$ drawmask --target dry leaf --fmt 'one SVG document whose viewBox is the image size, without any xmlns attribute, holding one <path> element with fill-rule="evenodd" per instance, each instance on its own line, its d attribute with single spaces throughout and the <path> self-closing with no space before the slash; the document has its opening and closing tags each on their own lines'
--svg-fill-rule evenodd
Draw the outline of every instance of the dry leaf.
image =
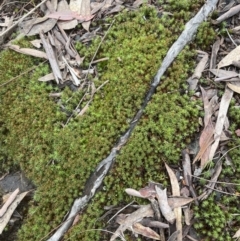
<svg viewBox="0 0 240 241">
<path fill-rule="evenodd" d="M 227 83 L 227 86 L 232 90 L 235 92 L 240 94 L 240 86 L 235 85 L 230 83 Z"/>
<path fill-rule="evenodd" d="M 132 6 L 135 8 L 139 8 L 143 3 L 147 3 L 147 0 L 138 0 L 134 1 Z"/>
<path fill-rule="evenodd" d="M 202 94 L 202 98 L 204 106 L 204 124 L 205 128 L 207 126 L 209 121 L 210 121 L 211 117 L 213 114 L 214 109 L 218 102 L 218 98 L 217 95 L 213 96 L 211 100 L 209 102 L 208 97 L 208 96 L 205 90 L 200 86 L 200 87 Z"/>
<path fill-rule="evenodd" d="M 40 39 L 36 39 L 31 41 L 30 42 L 33 46 L 37 48 L 41 48 L 41 46 L 42 44 Z"/>
<path fill-rule="evenodd" d="M 221 60 L 218 65 L 218 68 L 221 68 L 232 64 L 234 60 L 235 61 L 240 61 L 240 46 L 239 46 L 234 49 Z"/>
<path fill-rule="evenodd" d="M 159 221 L 154 221 L 149 218 L 145 218 L 140 222 L 143 226 L 147 227 L 162 228 L 169 228 L 169 224 L 163 223 Z"/>
<path fill-rule="evenodd" d="M 178 230 L 173 233 L 171 235 L 168 240 L 169 241 L 175 241 L 179 235 L 179 230 Z"/>
<path fill-rule="evenodd" d="M 185 207 L 187 208 L 183 208 L 184 216 L 185 221 L 186 225 L 191 225 L 191 220 L 193 216 L 193 214 L 192 210 L 189 209 L 189 207 Z"/>
<path fill-rule="evenodd" d="M 167 221 L 171 223 L 171 224 L 174 223 L 175 219 L 175 215 L 168 203 L 166 191 L 166 189 L 163 190 L 161 189 L 157 186 L 155 186 L 156 191 L 157 195 L 157 200 L 158 198 L 159 205 L 161 212 Z"/>
<path fill-rule="evenodd" d="M 219 78 L 215 78 L 214 81 L 221 81 L 229 79 L 234 77 L 238 77 L 240 75 L 234 71 L 230 71 L 219 69 L 210 69 L 211 72 Z"/>
<path fill-rule="evenodd" d="M 219 110 L 218 116 L 215 128 L 214 141 L 216 141 L 212 144 L 209 156 L 209 160 L 210 162 L 213 158 L 218 147 L 221 135 L 221 134 L 223 130 L 224 123 L 229 106 L 231 100 L 233 95 L 233 91 L 227 87 L 226 87 L 225 91 L 222 97 Z"/>
<path fill-rule="evenodd" d="M 204 56 L 202 58 L 195 69 L 194 73 L 192 77 L 193 78 L 197 78 L 197 79 L 201 78 L 202 74 L 202 72 L 203 72 L 208 61 L 209 56 L 208 55 L 206 52 L 200 51 L 196 51 L 200 54 Z"/>
<path fill-rule="evenodd" d="M 66 30 L 73 29 L 77 26 L 78 22 L 76 19 L 72 19 L 74 20 L 66 21 L 58 21 L 58 26 L 62 29 Z M 64 0 L 57 3 L 57 11 L 66 11 L 66 10 L 70 11 L 68 3 Z"/>
<path fill-rule="evenodd" d="M 142 198 L 144 198 L 140 193 L 140 192 L 134 189 L 130 188 L 126 188 L 125 191 L 128 195 L 134 196 Z"/>
<path fill-rule="evenodd" d="M 90 103 L 89 101 L 81 110 L 78 114 L 77 116 L 81 116 L 88 110 L 89 106 L 89 102 Z"/>
<path fill-rule="evenodd" d="M 90 0 L 71 0 L 69 6 L 71 10 L 75 12 L 81 16 L 93 16 L 91 13 Z M 87 21 L 91 19 L 91 18 L 82 23 L 83 28 L 89 31 L 90 21 Z"/>
<path fill-rule="evenodd" d="M 123 10 L 125 7 L 121 5 L 116 5 L 114 8 L 109 11 L 108 11 L 106 15 L 112 14 L 113 13 L 117 13 Z"/>
<path fill-rule="evenodd" d="M 100 10 L 105 4 L 106 0 L 103 0 L 105 1 L 98 3 L 100 2 L 91 2 L 91 7 L 92 11 L 91 9 L 91 14 L 94 14 Z"/>
<path fill-rule="evenodd" d="M 172 194 L 175 196 L 180 196 L 180 189 L 178 181 L 176 176 L 170 167 L 165 163 L 165 164 L 168 174 L 169 175 L 172 189 Z M 174 211 L 176 219 L 176 228 L 178 232 L 179 230 L 177 237 L 177 241 L 182 241 L 182 212 L 181 207 L 177 207 L 179 208 L 174 208 Z"/>
<path fill-rule="evenodd" d="M 193 201 L 195 200 L 193 198 L 183 197 L 169 197 L 168 199 L 168 203 L 169 205 L 172 209 L 184 206 L 188 204 Z"/>
<path fill-rule="evenodd" d="M 216 62 L 217 56 L 221 43 L 223 42 L 223 38 L 220 39 L 219 37 L 213 45 L 212 48 L 212 52 L 210 62 L 210 66 L 209 68 L 211 69 L 216 68 Z"/>
<path fill-rule="evenodd" d="M 132 227 L 134 232 L 135 233 L 140 234 L 146 237 L 156 240 L 160 240 L 160 236 L 154 231 L 151 228 L 143 226 L 143 225 L 139 223 L 135 223 L 135 225 L 134 223 Z"/>
<path fill-rule="evenodd" d="M 34 20 L 29 20 L 21 23 L 20 25 L 21 29 L 21 33 L 22 32 L 28 36 L 32 36 L 38 34 L 42 31 L 45 33 L 46 33 L 53 29 L 53 28 L 56 24 L 58 20 L 56 19 L 50 19 L 46 17 L 42 17 L 44 18 L 39 18 L 33 21 Z"/>
<path fill-rule="evenodd" d="M 82 22 L 91 20 L 94 16 L 95 15 L 80 15 L 75 12 L 74 12 L 70 10 L 66 10 L 64 11 L 60 11 L 51 13 L 46 16 L 49 18 L 50 18 L 67 21 L 71 20 L 76 19 Z"/>
<path fill-rule="evenodd" d="M 240 236 L 240 228 L 234 235 L 232 238 L 239 238 Z"/>
<path fill-rule="evenodd" d="M 38 81 L 45 82 L 47 82 L 55 79 L 53 73 L 50 73 L 44 76 L 39 78 Z"/>
<path fill-rule="evenodd" d="M 189 180 L 189 176 L 190 177 L 192 173 L 191 168 L 191 163 L 189 155 L 186 149 L 185 148 L 182 152 L 182 156 L 183 158 L 182 162 L 183 170 L 183 174 L 185 182 L 185 185 L 190 186 L 190 183 L 188 183 L 192 180 Z"/>
<path fill-rule="evenodd" d="M 45 55 L 47 54 L 43 52 L 38 50 L 27 48 L 21 48 L 17 45 L 9 45 L 8 47 L 13 50 L 15 51 L 23 54 L 32 56 L 42 58 L 48 59 L 47 55 Z"/>
<path fill-rule="evenodd" d="M 204 129 L 201 134 L 199 142 L 200 149 L 198 153 L 194 159 L 193 162 L 194 164 L 197 160 L 201 160 L 201 168 L 203 168 L 206 164 L 209 159 L 209 156 L 211 147 L 210 147 L 214 140 L 213 136 L 214 134 L 214 128 L 212 124 L 211 119 L 208 124 Z"/>
<path fill-rule="evenodd" d="M 118 215 L 117 220 L 116 220 L 120 225 L 119 227 L 114 233 L 111 237 L 110 241 L 114 241 L 116 238 L 121 237 L 126 229 L 132 229 L 133 224 L 134 224 L 141 221 L 144 217 L 153 217 L 154 215 L 154 213 L 151 207 L 151 205 L 144 205 L 146 206 L 141 206 L 139 209 L 132 213 L 127 216 L 125 215 Z"/>
<path fill-rule="evenodd" d="M 149 184 L 148 186 L 143 188 L 139 190 L 139 192 L 143 197 L 147 198 L 151 197 L 155 197 L 156 195 L 155 184 L 153 183 L 149 183 Z"/>
</svg>

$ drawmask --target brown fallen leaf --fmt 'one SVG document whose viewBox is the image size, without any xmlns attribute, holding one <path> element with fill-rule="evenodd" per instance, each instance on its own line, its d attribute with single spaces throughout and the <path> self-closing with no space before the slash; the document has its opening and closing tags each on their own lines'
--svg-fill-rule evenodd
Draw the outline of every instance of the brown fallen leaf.
<svg viewBox="0 0 240 241">
<path fill-rule="evenodd" d="M 172 209 L 184 206 L 188 204 L 193 201 L 195 200 L 193 198 L 183 197 L 169 197 L 168 199 L 168 203 L 169 205 Z"/>
<path fill-rule="evenodd" d="M 166 191 L 166 189 L 163 190 L 157 186 L 154 188 L 156 189 L 157 197 L 159 204 L 160 209 L 162 214 L 168 222 L 172 223 L 170 224 L 174 223 L 174 222 L 176 218 L 174 213 L 168 203 Z"/>
<path fill-rule="evenodd" d="M 219 69 L 209 69 L 210 73 L 211 72 L 219 78 L 215 78 L 214 81 L 222 81 L 226 80 L 225 81 L 231 78 L 235 77 L 239 77 L 239 74 L 238 73 L 234 71 L 230 71 Z"/>
<path fill-rule="evenodd" d="M 239 46 L 234 49 L 221 60 L 218 65 L 218 68 L 221 68 L 232 64 L 234 60 L 235 61 L 240 61 L 240 46 Z"/>
<path fill-rule="evenodd" d="M 180 189 L 178 181 L 176 176 L 170 167 L 165 163 L 165 166 L 167 170 L 168 174 L 169 175 L 172 189 L 172 195 L 176 196 L 180 196 Z M 176 227 L 177 231 L 179 231 L 177 235 L 177 241 L 182 241 L 182 212 L 181 207 L 176 207 L 178 208 L 174 208 L 174 211 L 176 219 Z"/>
<path fill-rule="evenodd" d="M 193 216 L 193 212 L 192 209 L 191 211 L 189 207 L 185 207 L 184 209 L 183 207 L 184 217 L 186 225 L 190 225 L 191 224 L 191 220 Z"/>
<path fill-rule="evenodd" d="M 200 85 L 200 87 L 202 94 L 202 98 L 204 106 L 204 126 L 206 127 L 212 116 L 214 111 L 214 109 L 218 102 L 218 98 L 217 95 L 213 96 L 209 102 L 208 97 L 208 96 L 205 90 Z"/>
<path fill-rule="evenodd" d="M 210 120 L 208 124 L 204 129 L 201 134 L 200 137 L 199 143 L 200 149 L 198 153 L 194 159 L 193 162 L 194 163 L 199 160 L 201 160 L 201 168 L 203 168 L 206 164 L 208 162 L 211 148 L 211 144 L 213 143 L 214 139 L 214 128 L 212 123 L 211 120 Z"/>
<path fill-rule="evenodd" d="M 144 198 L 144 196 L 142 196 L 140 192 L 134 189 L 130 188 L 126 188 L 125 191 L 128 195 L 134 196 L 142 198 Z"/>
<path fill-rule="evenodd" d="M 135 225 L 134 223 L 132 227 L 134 232 L 135 233 L 140 234 L 148 238 L 150 238 L 156 240 L 160 240 L 160 236 L 154 231 L 151 228 L 143 226 L 143 225 L 139 223 L 135 223 Z"/>
<path fill-rule="evenodd" d="M 48 18 L 59 19 L 57 20 L 67 21 L 71 20 L 76 19 L 82 22 L 88 21 L 92 19 L 94 16 L 95 15 L 90 15 L 86 16 L 77 14 L 77 13 L 70 10 L 66 10 L 64 11 L 60 11 L 51 13 L 47 15 Z"/>
<path fill-rule="evenodd" d="M 148 227 L 163 228 L 169 228 L 169 224 L 163 223 L 159 221 L 155 221 L 150 219 L 151 218 L 145 218 L 140 222 L 143 226 Z"/>
<path fill-rule="evenodd" d="M 72 20 L 66 21 L 58 21 L 57 24 L 62 29 L 66 30 L 73 29 L 77 26 L 78 22 L 77 18 Z M 57 9 L 54 11 L 58 10 L 56 11 L 64 11 L 69 10 L 67 11 L 71 10 L 69 8 L 69 3 L 68 5 L 67 1 L 59 1 L 57 4 Z"/>
<path fill-rule="evenodd" d="M 202 72 L 203 72 L 208 61 L 209 56 L 208 55 L 206 52 L 200 51 L 198 49 L 197 53 L 203 56 L 202 57 L 202 58 L 195 69 L 193 76 L 193 78 L 197 78 L 197 79 L 201 78 L 202 74 Z"/>
<path fill-rule="evenodd" d="M 155 197 L 156 195 L 155 185 L 157 184 L 154 183 L 148 183 L 150 184 L 146 187 L 140 189 L 139 192 L 143 197 L 147 198 L 151 197 Z"/>
<path fill-rule="evenodd" d="M 220 44 L 221 45 L 223 41 L 223 37 L 220 39 L 219 37 L 213 45 L 212 48 L 212 52 L 210 61 L 210 65 L 209 68 L 212 69 L 216 68 L 216 65 L 217 55 L 220 48 Z"/>
<path fill-rule="evenodd" d="M 132 229 L 133 224 L 134 224 L 141 221 L 144 217 L 153 217 L 154 215 L 154 213 L 151 207 L 151 205 L 144 205 L 146 206 L 141 206 L 139 209 L 132 213 L 127 216 L 123 214 L 118 216 L 116 221 L 121 225 L 118 228 L 111 237 L 110 241 L 114 241 L 116 238 L 121 237 L 122 237 L 125 230 L 129 228 Z"/>
<path fill-rule="evenodd" d="M 27 35 L 27 36 L 31 36 L 39 34 L 39 32 L 44 31 L 42 32 L 46 33 L 53 29 L 53 28 L 56 24 L 58 20 L 56 19 L 50 19 L 46 17 L 42 17 L 44 18 L 40 18 L 32 20 L 25 21 L 20 24 L 21 30 L 21 32 Z"/>
<path fill-rule="evenodd" d="M 202 76 L 202 72 L 203 72 L 208 61 L 209 56 L 208 55 L 208 54 L 202 51 L 196 51 L 200 54 L 204 56 L 202 58 L 196 67 L 194 72 L 192 76 L 189 78 L 187 82 L 188 82 L 189 86 L 189 90 L 195 90 L 197 86 L 198 82 L 198 81 L 201 77 Z"/>
<path fill-rule="evenodd" d="M 239 86 L 236 84 L 227 83 L 227 86 L 232 90 L 235 92 L 240 94 L 240 86 Z"/>
<path fill-rule="evenodd" d="M 143 3 L 147 3 L 147 0 L 135 0 L 133 3 L 132 7 L 137 8 L 139 8 Z"/>
<path fill-rule="evenodd" d="M 48 59 L 47 54 L 41 51 L 29 48 L 20 48 L 20 46 L 16 45 L 11 45 L 13 44 L 7 46 L 9 47 L 9 48 L 15 51 L 23 54 L 32 56 L 41 58 Z"/>
<path fill-rule="evenodd" d="M 69 6 L 72 11 L 75 12 L 81 16 L 94 16 L 92 15 L 91 14 L 91 9 L 90 0 L 71 0 Z M 89 20 L 87 21 L 82 22 L 82 25 L 85 30 L 89 32 L 90 22 L 91 19 L 87 19 Z"/>
<path fill-rule="evenodd" d="M 92 14 L 94 14 L 98 12 L 105 4 L 106 0 L 102 1 L 104 2 L 91 2 L 91 10 L 92 8 L 91 13 Z"/>
<path fill-rule="evenodd" d="M 232 238 L 239 238 L 240 236 L 240 230 L 239 228 Z"/>
<path fill-rule="evenodd" d="M 219 111 L 215 128 L 214 138 L 214 142 L 211 147 L 211 149 L 209 155 L 209 160 L 210 162 L 213 158 L 218 147 L 220 140 L 221 134 L 223 130 L 224 123 L 229 106 L 231 100 L 233 95 L 233 91 L 227 87 L 226 88 L 221 100 Z"/>
<path fill-rule="evenodd" d="M 178 230 L 173 233 L 171 235 L 168 240 L 169 241 L 176 241 L 177 238 L 179 234 L 179 230 Z"/>
<path fill-rule="evenodd" d="M 59 83 L 59 81 L 63 79 L 61 73 L 59 66 L 57 61 L 52 47 L 50 43 L 49 44 L 49 40 L 45 38 L 45 36 L 43 32 L 40 32 L 39 34 L 45 50 L 49 60 L 54 76 L 57 83 L 58 85 Z"/>
</svg>

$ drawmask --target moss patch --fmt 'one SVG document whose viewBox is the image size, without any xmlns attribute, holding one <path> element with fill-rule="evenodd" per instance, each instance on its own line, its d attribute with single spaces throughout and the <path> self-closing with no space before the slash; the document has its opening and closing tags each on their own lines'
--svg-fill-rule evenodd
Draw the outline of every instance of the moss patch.
<svg viewBox="0 0 240 241">
<path fill-rule="evenodd" d="M 127 130 L 129 123 L 140 106 L 149 88 L 151 81 L 168 49 L 177 38 L 184 27 L 185 23 L 197 9 L 196 1 L 183 1 L 188 4 L 177 5 L 173 2 L 169 3 L 174 14 L 159 17 L 153 8 L 144 7 L 138 12 L 123 13 L 117 16 L 114 24 L 99 51 L 97 58 L 109 57 L 109 61 L 98 64 L 99 78 L 94 80 L 95 85 L 99 86 L 107 80 L 110 81 L 95 95 L 94 100 L 89 109 L 83 117 L 74 117 L 65 128 L 61 128 L 61 122 L 65 123 L 68 118 L 53 101 L 49 99 L 48 93 L 55 90 L 49 85 L 37 82 L 37 78 L 48 71 L 47 66 L 42 66 L 7 85 L 0 88 L 0 110 L 2 114 L 0 118 L 0 152 L 3 169 L 8 169 L 14 164 L 19 165 L 34 182 L 38 187 L 25 222 L 19 233 L 19 240 L 40 240 L 51 230 L 59 225 L 71 206 L 75 198 L 79 196 L 87 179 L 96 166 L 109 152 L 120 136 Z M 167 180 L 163 170 L 163 161 L 176 164 L 179 159 L 181 149 L 189 142 L 190 138 L 196 127 L 198 112 L 196 107 L 198 103 L 190 101 L 190 97 L 186 93 L 185 83 L 188 75 L 193 68 L 194 53 L 187 47 L 179 56 L 163 78 L 161 84 L 146 110 L 144 115 L 129 141 L 116 160 L 116 164 L 104 182 L 104 189 L 98 193 L 81 218 L 81 222 L 68 233 L 70 240 L 99 240 L 102 234 L 95 232 L 84 232 L 93 227 L 103 227 L 104 223 L 96 222 L 103 211 L 103 205 L 118 204 L 129 200 L 122 191 L 127 187 L 139 188 L 146 184 L 149 179 L 167 184 Z M 0 84 L 16 76 L 29 67 L 35 65 L 34 59 L 9 51 L 1 52 L 0 68 Z M 60 102 L 71 112 L 76 106 L 83 93 L 73 93 L 66 89 Z M 77 48 L 82 55 L 86 55 L 86 67 L 92 57 L 100 40 L 96 39 L 90 47 L 77 44 Z M 107 28 L 112 20 L 108 20 L 104 23 Z M 72 101 L 67 101 L 73 95 Z"/>
</svg>

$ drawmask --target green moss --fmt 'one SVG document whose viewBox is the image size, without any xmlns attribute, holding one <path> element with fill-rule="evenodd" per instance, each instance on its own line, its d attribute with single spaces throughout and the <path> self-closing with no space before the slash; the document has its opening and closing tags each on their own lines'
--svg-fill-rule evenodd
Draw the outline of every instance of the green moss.
<svg viewBox="0 0 240 241">
<path fill-rule="evenodd" d="M 230 240 L 233 235 L 233 233 L 229 231 L 227 227 L 226 228 L 226 223 L 232 221 L 233 217 L 229 211 L 231 210 L 228 206 L 219 205 L 220 202 L 217 202 L 216 197 L 215 195 L 211 195 L 208 199 L 204 200 L 200 205 L 201 206 L 195 206 L 194 209 L 194 216 L 196 220 L 195 219 L 194 227 L 199 235 L 200 238 L 204 238 L 204 240 Z"/>
<path fill-rule="evenodd" d="M 213 43 L 217 36 L 217 34 L 211 25 L 211 23 L 209 22 L 203 22 L 200 26 L 197 33 L 196 38 L 196 43 L 200 49 L 206 49 L 210 48 L 211 44 Z"/>
<path fill-rule="evenodd" d="M 191 14 L 186 12 L 185 18 L 179 20 L 183 15 L 183 11 L 171 16 L 165 15 L 159 19 L 154 9 L 144 7 L 138 12 L 125 12 L 117 16 L 115 21 L 99 50 L 96 59 L 108 57 L 108 61 L 100 62 L 97 67 L 99 74 L 97 79 L 93 80 L 96 88 L 108 80 L 109 81 L 95 96 L 89 108 L 83 116 L 71 118 L 67 126 L 63 127 L 69 116 L 74 111 L 83 95 L 83 91 L 72 92 L 66 87 L 59 102 L 63 109 L 48 97 L 49 92 L 56 91 L 49 85 L 37 81 L 38 77 L 47 72 L 49 68 L 45 65 L 21 77 L 0 89 L 0 110 L 2 114 L 0 118 L 0 151 L 3 168 L 8 169 L 14 164 L 19 165 L 38 186 L 37 191 L 31 204 L 26 221 L 19 233 L 19 240 L 39 240 L 51 230 L 60 224 L 75 198 L 81 195 L 85 182 L 95 167 L 109 152 L 118 139 L 127 129 L 130 122 L 139 108 L 149 88 L 153 77 L 172 43 L 177 39 L 187 20 Z M 145 111 L 144 115 L 129 141 L 118 156 L 114 167 L 104 181 L 104 188 L 87 208 L 87 212 L 81 215 L 81 222 L 73 228 L 69 234 L 70 240 L 99 240 L 103 233 L 87 231 L 92 228 L 105 226 L 98 219 L 103 212 L 103 205 L 115 205 L 131 200 L 123 192 L 125 187 L 139 188 L 145 185 L 149 179 L 163 183 L 167 186 L 167 181 L 163 167 L 163 162 L 178 163 L 181 149 L 189 142 L 192 134 L 195 130 L 199 113 L 196 107 L 198 103 L 190 101 L 190 96 L 186 94 L 186 80 L 193 68 L 194 52 L 187 46 L 169 69 Z M 1 53 L 0 70 L 0 79 L 1 83 L 18 75 L 29 67 L 35 65 L 35 59 L 5 50 Z M 96 38 L 91 45 L 86 46 L 78 43 L 77 48 L 81 55 L 86 56 L 84 66 L 87 67 L 100 42 L 100 38 Z M 108 19 L 103 24 L 103 29 L 107 29 L 112 20 Z M 83 108 L 89 96 L 85 97 L 79 108 Z M 184 3 L 183 10 L 190 9 Z"/>
</svg>

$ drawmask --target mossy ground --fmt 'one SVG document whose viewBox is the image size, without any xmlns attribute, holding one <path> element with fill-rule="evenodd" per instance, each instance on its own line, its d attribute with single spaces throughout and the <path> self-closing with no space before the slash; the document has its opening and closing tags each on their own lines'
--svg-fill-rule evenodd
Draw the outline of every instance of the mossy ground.
<svg viewBox="0 0 240 241">
<path fill-rule="evenodd" d="M 148 90 L 153 77 L 160 65 L 168 49 L 177 38 L 183 29 L 185 22 L 199 9 L 200 1 L 184 1 L 180 4 L 171 0 L 166 10 L 173 10 L 173 16 L 169 15 L 158 16 L 153 9 L 144 7 L 138 12 L 121 13 L 116 19 L 98 53 L 97 58 L 109 57 L 109 61 L 98 64 L 99 78 L 93 80 L 97 88 L 108 79 L 110 81 L 96 94 L 88 111 L 81 117 L 74 116 L 66 127 L 62 128 L 62 123 L 66 123 L 68 117 L 53 100 L 49 99 L 48 94 L 56 90 L 52 85 L 37 82 L 38 77 L 48 72 L 48 65 L 42 65 L 4 86 L 0 87 L 0 132 L 0 156 L 3 170 L 19 166 L 34 181 L 38 188 L 30 205 L 30 209 L 18 236 L 18 240 L 40 240 L 51 230 L 60 224 L 76 197 L 81 195 L 85 182 L 97 164 L 104 159 L 118 139 L 127 129 L 132 118 L 141 105 Z M 197 126 L 199 112 L 196 107 L 199 103 L 190 100 L 190 96 L 186 92 L 186 79 L 193 69 L 195 54 L 190 47 L 186 47 L 169 69 L 162 79 L 162 83 L 147 107 L 140 122 L 134 131 L 128 143 L 122 149 L 116 160 L 114 167 L 104 181 L 103 188 L 95 197 L 81 216 L 80 221 L 66 236 L 71 240 L 100 240 L 105 234 L 95 231 L 90 231 L 91 228 L 103 228 L 105 223 L 98 218 L 104 213 L 103 205 L 117 205 L 127 202 L 131 199 L 124 194 L 124 187 L 141 188 L 150 180 L 163 183 L 167 186 L 168 182 L 164 169 L 164 161 L 175 164 L 179 161 L 181 149 L 188 143 Z M 0 84 L 18 75 L 31 66 L 38 64 L 35 59 L 7 50 L 0 54 Z M 72 111 L 77 105 L 82 92 L 73 93 L 65 88 L 61 102 L 68 111 Z M 90 46 L 85 46 L 80 43 L 76 46 L 81 55 L 87 56 L 83 65 L 87 66 L 95 51 L 100 40 L 96 38 Z M 107 29 L 112 20 L 108 19 L 103 24 L 103 28 Z M 207 41 L 211 40 L 207 34 Z"/>
</svg>

